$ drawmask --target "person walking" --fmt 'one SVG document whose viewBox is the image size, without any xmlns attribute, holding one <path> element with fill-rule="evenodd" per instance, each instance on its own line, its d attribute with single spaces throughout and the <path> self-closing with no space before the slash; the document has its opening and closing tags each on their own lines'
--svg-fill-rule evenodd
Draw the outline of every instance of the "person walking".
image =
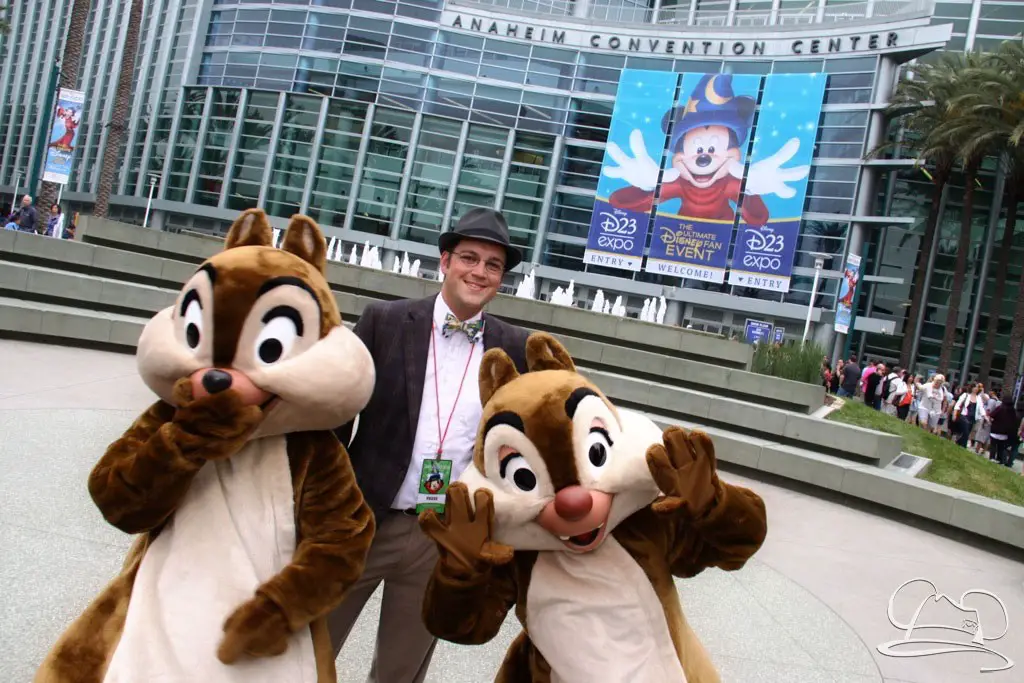
<svg viewBox="0 0 1024 683">
<path fill-rule="evenodd" d="M 442 494 L 470 463 L 482 409 L 478 386 L 479 363 L 486 349 L 501 348 L 510 356 L 520 373 L 526 372 L 525 348 L 528 332 L 482 311 L 498 292 L 504 274 L 520 263 L 522 254 L 509 242 L 507 221 L 499 212 L 481 208 L 468 211 L 452 231 L 442 233 L 438 241 L 444 278 L 440 294 L 423 299 L 374 303 L 365 309 L 354 330 L 372 354 L 378 374 L 372 399 L 355 422 L 338 428 L 337 435 L 348 448 L 358 482 L 377 520 L 377 530 L 362 576 L 327 620 L 335 653 L 339 653 L 369 597 L 383 581 L 384 589 L 369 683 L 421 683 L 425 678 L 436 642 L 421 621 L 422 599 L 437 558 L 436 544 L 418 528 L 418 514 L 424 503 L 424 492 Z"/>
<path fill-rule="evenodd" d="M 968 448 L 969 441 L 976 422 L 986 418 L 985 406 L 981 396 L 981 385 L 977 383 L 958 397 L 953 410 L 953 422 L 958 425 L 957 436 L 957 442 L 961 447 Z"/>
<path fill-rule="evenodd" d="M 992 449 L 990 453 L 990 458 L 1005 466 L 1012 468 L 1018 443 L 1018 426 L 1021 421 L 1015 409 L 1012 393 L 1008 392 L 1002 396 L 1002 402 L 991 412 L 991 431 L 989 436 L 992 442 Z"/>
<path fill-rule="evenodd" d="M 856 356 L 851 356 L 847 363 L 843 366 L 841 382 L 837 395 L 842 398 L 853 398 L 856 394 L 861 377 L 861 370 L 856 361 Z"/>
<path fill-rule="evenodd" d="M 23 195 L 18 221 L 20 231 L 33 233 L 37 231 L 38 219 L 37 211 L 33 203 L 32 197 L 28 195 Z"/>
<path fill-rule="evenodd" d="M 931 381 L 922 386 L 918 394 L 918 424 L 925 430 L 937 435 L 939 434 L 939 422 L 944 410 L 946 395 L 943 385 L 945 381 L 943 374 L 935 374 Z"/>
<path fill-rule="evenodd" d="M 885 363 L 879 362 L 872 373 L 867 376 L 864 391 L 864 403 L 876 410 L 881 410 L 881 387 L 885 374 Z"/>
</svg>

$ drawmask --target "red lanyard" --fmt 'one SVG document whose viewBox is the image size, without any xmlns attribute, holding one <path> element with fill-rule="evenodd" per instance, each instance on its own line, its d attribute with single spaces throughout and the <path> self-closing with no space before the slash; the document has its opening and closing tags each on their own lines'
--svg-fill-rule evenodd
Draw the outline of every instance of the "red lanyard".
<svg viewBox="0 0 1024 683">
<path fill-rule="evenodd" d="M 443 432 L 442 433 L 441 427 L 439 387 L 436 352 L 436 326 L 432 321 L 432 343 L 431 345 L 433 360 L 435 395 L 437 410 L 437 421 L 439 441 L 437 452 L 437 459 L 441 459 L 443 448 L 443 444 L 446 438 L 467 375 L 469 366 L 475 350 L 476 342 L 471 343 L 471 349 L 450 414 Z"/>
</svg>

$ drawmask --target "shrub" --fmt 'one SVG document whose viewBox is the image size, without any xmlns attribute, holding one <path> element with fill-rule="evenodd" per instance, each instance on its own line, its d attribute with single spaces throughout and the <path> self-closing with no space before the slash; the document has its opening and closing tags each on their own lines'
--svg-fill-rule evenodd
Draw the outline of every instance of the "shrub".
<svg viewBox="0 0 1024 683">
<path fill-rule="evenodd" d="M 781 345 L 767 344 L 756 344 L 751 370 L 758 373 L 817 385 L 821 383 L 821 368 L 823 358 L 826 354 L 823 348 L 816 344 L 809 342 L 804 345 L 793 343 Z"/>
</svg>

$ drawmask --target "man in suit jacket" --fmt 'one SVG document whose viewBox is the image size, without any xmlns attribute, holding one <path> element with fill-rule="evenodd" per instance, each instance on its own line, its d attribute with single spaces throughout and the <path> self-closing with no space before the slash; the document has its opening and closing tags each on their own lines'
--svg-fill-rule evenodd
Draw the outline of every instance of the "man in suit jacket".
<svg viewBox="0 0 1024 683">
<path fill-rule="evenodd" d="M 502 214 L 488 209 L 473 209 L 449 232 L 440 235 L 441 269 L 445 276 L 440 295 L 422 299 L 375 303 L 365 309 L 354 330 L 371 352 L 377 370 L 376 385 L 370 401 L 359 417 L 349 452 L 363 494 L 375 514 L 377 529 L 363 575 L 328 620 L 335 651 L 339 652 L 368 598 L 383 580 L 384 594 L 370 679 L 371 683 L 420 683 L 425 677 L 436 641 L 422 624 L 421 609 L 424 592 L 437 558 L 436 545 L 419 530 L 416 512 L 421 479 L 432 461 L 451 461 L 450 481 L 454 481 L 469 464 L 482 410 L 478 388 L 479 363 L 486 349 L 503 348 L 524 373 L 527 331 L 482 312 L 496 294 L 505 273 L 520 263 L 521 255 L 509 242 L 507 224 Z M 347 445 L 352 424 L 339 428 L 338 435 Z"/>
</svg>

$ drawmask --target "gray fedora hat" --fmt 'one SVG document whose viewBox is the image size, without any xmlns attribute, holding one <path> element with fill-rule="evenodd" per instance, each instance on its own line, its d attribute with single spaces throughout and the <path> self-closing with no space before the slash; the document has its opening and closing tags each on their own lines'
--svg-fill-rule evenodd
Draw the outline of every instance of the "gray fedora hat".
<svg viewBox="0 0 1024 683">
<path fill-rule="evenodd" d="M 503 215 L 497 211 L 485 208 L 474 208 L 464 214 L 451 231 L 441 233 L 438 239 L 438 246 L 441 252 L 452 251 L 458 242 L 465 238 L 493 243 L 504 247 L 506 254 L 506 271 L 513 270 L 522 260 L 522 253 L 510 242 L 507 222 Z"/>
</svg>

